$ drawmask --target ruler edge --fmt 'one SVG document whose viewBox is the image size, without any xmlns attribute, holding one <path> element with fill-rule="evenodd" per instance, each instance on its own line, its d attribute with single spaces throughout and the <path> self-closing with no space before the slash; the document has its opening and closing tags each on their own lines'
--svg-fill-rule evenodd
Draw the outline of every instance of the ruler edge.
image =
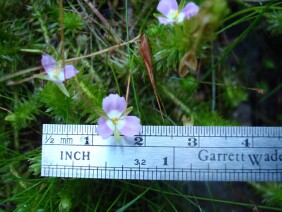
<svg viewBox="0 0 282 212">
<path fill-rule="evenodd" d="M 144 135 L 141 133 L 138 135 L 141 136 L 146 136 L 150 131 L 150 135 L 162 135 L 163 130 L 166 129 L 166 136 L 173 136 L 181 134 L 180 136 L 189 136 L 193 135 L 197 136 L 208 135 L 205 133 L 212 132 L 218 130 L 220 136 L 231 136 L 229 137 L 244 136 L 264 137 L 266 136 L 271 137 L 269 136 L 277 137 L 281 138 L 282 134 L 282 126 L 176 126 L 168 125 L 164 126 L 156 125 L 143 125 L 141 132 L 144 132 Z M 74 124 L 43 124 L 42 129 L 42 134 L 79 134 L 83 135 L 86 134 L 99 135 L 95 131 L 98 125 Z M 62 132 L 51 130 L 55 128 L 52 126 L 58 126 L 62 128 Z M 85 131 L 77 131 L 76 128 L 85 128 L 85 127 L 89 130 Z M 238 133 L 241 130 L 238 130 L 243 128 L 245 133 L 242 134 Z M 261 132 L 261 129 L 264 129 L 264 133 L 258 133 L 258 131 Z M 216 134 L 208 134 L 209 136 L 213 136 Z M 236 134 L 236 136 L 232 136 L 232 132 Z M 222 131 L 227 132 L 226 134 L 222 134 Z M 194 133 L 188 133 L 192 131 Z M 176 129 L 176 132 L 173 130 Z"/>
</svg>

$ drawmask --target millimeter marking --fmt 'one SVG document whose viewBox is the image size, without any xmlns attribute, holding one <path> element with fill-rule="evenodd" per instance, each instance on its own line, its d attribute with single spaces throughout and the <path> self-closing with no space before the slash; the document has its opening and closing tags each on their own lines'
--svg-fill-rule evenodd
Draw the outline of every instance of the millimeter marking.
<svg viewBox="0 0 282 212">
<path fill-rule="evenodd" d="M 143 126 L 141 134 L 131 138 L 122 136 L 121 140 L 117 142 L 113 136 L 108 139 L 102 139 L 95 131 L 97 125 L 72 125 L 44 124 L 42 135 L 42 153 L 41 176 L 54 177 L 88 178 L 105 179 L 160 180 L 191 181 L 282 181 L 282 127 L 221 127 L 175 126 Z"/>
</svg>

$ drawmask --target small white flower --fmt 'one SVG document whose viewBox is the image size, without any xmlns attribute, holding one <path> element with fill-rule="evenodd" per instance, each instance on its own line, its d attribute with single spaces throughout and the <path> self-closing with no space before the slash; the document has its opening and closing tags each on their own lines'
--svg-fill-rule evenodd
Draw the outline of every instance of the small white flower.
<svg viewBox="0 0 282 212">
<path fill-rule="evenodd" d="M 42 55 L 41 63 L 50 80 L 56 82 L 64 82 L 65 79 L 69 79 L 75 76 L 78 72 L 73 65 L 65 65 L 62 69 L 60 65 L 58 65 L 56 60 L 51 56 L 46 54 L 47 55 Z"/>
<path fill-rule="evenodd" d="M 111 94 L 104 98 L 102 104 L 103 109 L 105 113 L 102 117 L 99 118 L 98 122 L 98 126 L 95 131 L 104 139 L 108 138 L 114 134 L 116 139 L 119 140 L 119 135 L 121 134 L 125 136 L 132 137 L 140 133 L 141 129 L 140 119 L 135 116 L 128 116 L 128 114 L 131 110 L 131 108 L 127 108 L 127 104 L 124 98 L 125 97 L 121 97 L 117 94 Z"/>
<path fill-rule="evenodd" d="M 176 0 L 161 0 L 158 5 L 157 8 L 158 11 L 162 13 L 165 17 L 158 17 L 159 22 L 162 24 L 166 24 L 179 23 L 181 22 L 185 19 L 189 19 L 197 14 L 199 10 L 199 8 L 195 3 L 191 2 L 185 5 L 184 9 L 183 10 L 179 12 L 178 4 Z"/>
</svg>

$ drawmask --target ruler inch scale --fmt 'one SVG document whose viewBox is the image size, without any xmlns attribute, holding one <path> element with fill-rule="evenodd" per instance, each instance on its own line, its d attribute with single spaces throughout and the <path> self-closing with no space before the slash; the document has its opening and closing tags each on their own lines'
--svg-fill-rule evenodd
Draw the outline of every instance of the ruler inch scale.
<svg viewBox="0 0 282 212">
<path fill-rule="evenodd" d="M 97 125 L 74 125 L 44 124 L 42 132 L 42 151 L 41 176 L 50 177 L 60 177 L 106 179 L 151 180 L 198 181 L 282 181 L 282 127 L 253 127 L 193 126 L 143 126 L 140 134 L 131 138 L 122 136 L 121 140 L 117 142 L 113 136 L 108 139 L 102 139 L 95 131 Z"/>
</svg>

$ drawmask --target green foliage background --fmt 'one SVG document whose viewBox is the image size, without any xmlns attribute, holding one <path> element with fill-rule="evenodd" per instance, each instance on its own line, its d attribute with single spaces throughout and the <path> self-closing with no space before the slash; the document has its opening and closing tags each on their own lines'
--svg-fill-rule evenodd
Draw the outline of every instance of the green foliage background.
<svg viewBox="0 0 282 212">
<path fill-rule="evenodd" d="M 91 9 L 85 1 L 64 1 L 63 10 L 59 10 L 59 2 L 49 0 L 12 1 L 0 0 L 0 119 L 0 211 L 64 211 L 123 210 L 127 209 L 139 211 L 144 210 L 160 211 L 199 210 L 221 209 L 228 210 L 259 208 L 277 210 L 281 210 L 282 206 L 281 183 L 267 184 L 243 184 L 229 183 L 218 185 L 226 193 L 220 195 L 213 183 L 159 182 L 77 179 L 40 178 L 40 153 L 42 123 L 71 124 L 96 124 L 99 117 L 95 110 L 101 108 L 102 99 L 110 93 L 117 93 L 125 97 L 130 75 L 128 104 L 134 107 L 133 114 L 139 117 L 143 125 L 178 125 L 225 126 L 246 124 L 259 125 L 282 125 L 281 106 L 281 77 L 279 73 L 281 66 L 282 4 L 278 1 L 250 3 L 239 0 L 226 1 L 218 0 L 199 0 L 195 2 L 201 7 L 198 15 L 179 24 L 171 25 L 160 25 L 155 17 L 158 1 L 127 0 L 123 1 L 99 1 L 94 5 L 107 22 L 103 21 Z M 145 65 L 141 57 L 138 39 L 134 42 L 91 57 L 75 60 L 71 63 L 79 70 L 80 74 L 64 83 L 71 97 L 68 97 L 52 82 L 34 78 L 34 74 L 38 74 L 43 70 L 39 67 L 42 54 L 49 54 L 61 61 L 90 54 L 136 38 L 142 33 L 146 35 L 150 44 L 155 82 L 162 107 L 164 122 L 161 117 Z M 185 53 L 194 51 L 198 66 L 197 70 L 189 70 L 187 76 L 179 77 L 178 70 Z M 236 194 L 231 194 L 238 187 L 243 187 L 250 194 L 244 199 L 238 199 Z M 251 107 L 251 114 L 239 109 L 244 105 Z M 189 1 L 181 1 L 182 6 Z M 64 20 L 60 20 L 60 11 Z M 201 187 L 206 193 L 200 193 Z"/>
</svg>

